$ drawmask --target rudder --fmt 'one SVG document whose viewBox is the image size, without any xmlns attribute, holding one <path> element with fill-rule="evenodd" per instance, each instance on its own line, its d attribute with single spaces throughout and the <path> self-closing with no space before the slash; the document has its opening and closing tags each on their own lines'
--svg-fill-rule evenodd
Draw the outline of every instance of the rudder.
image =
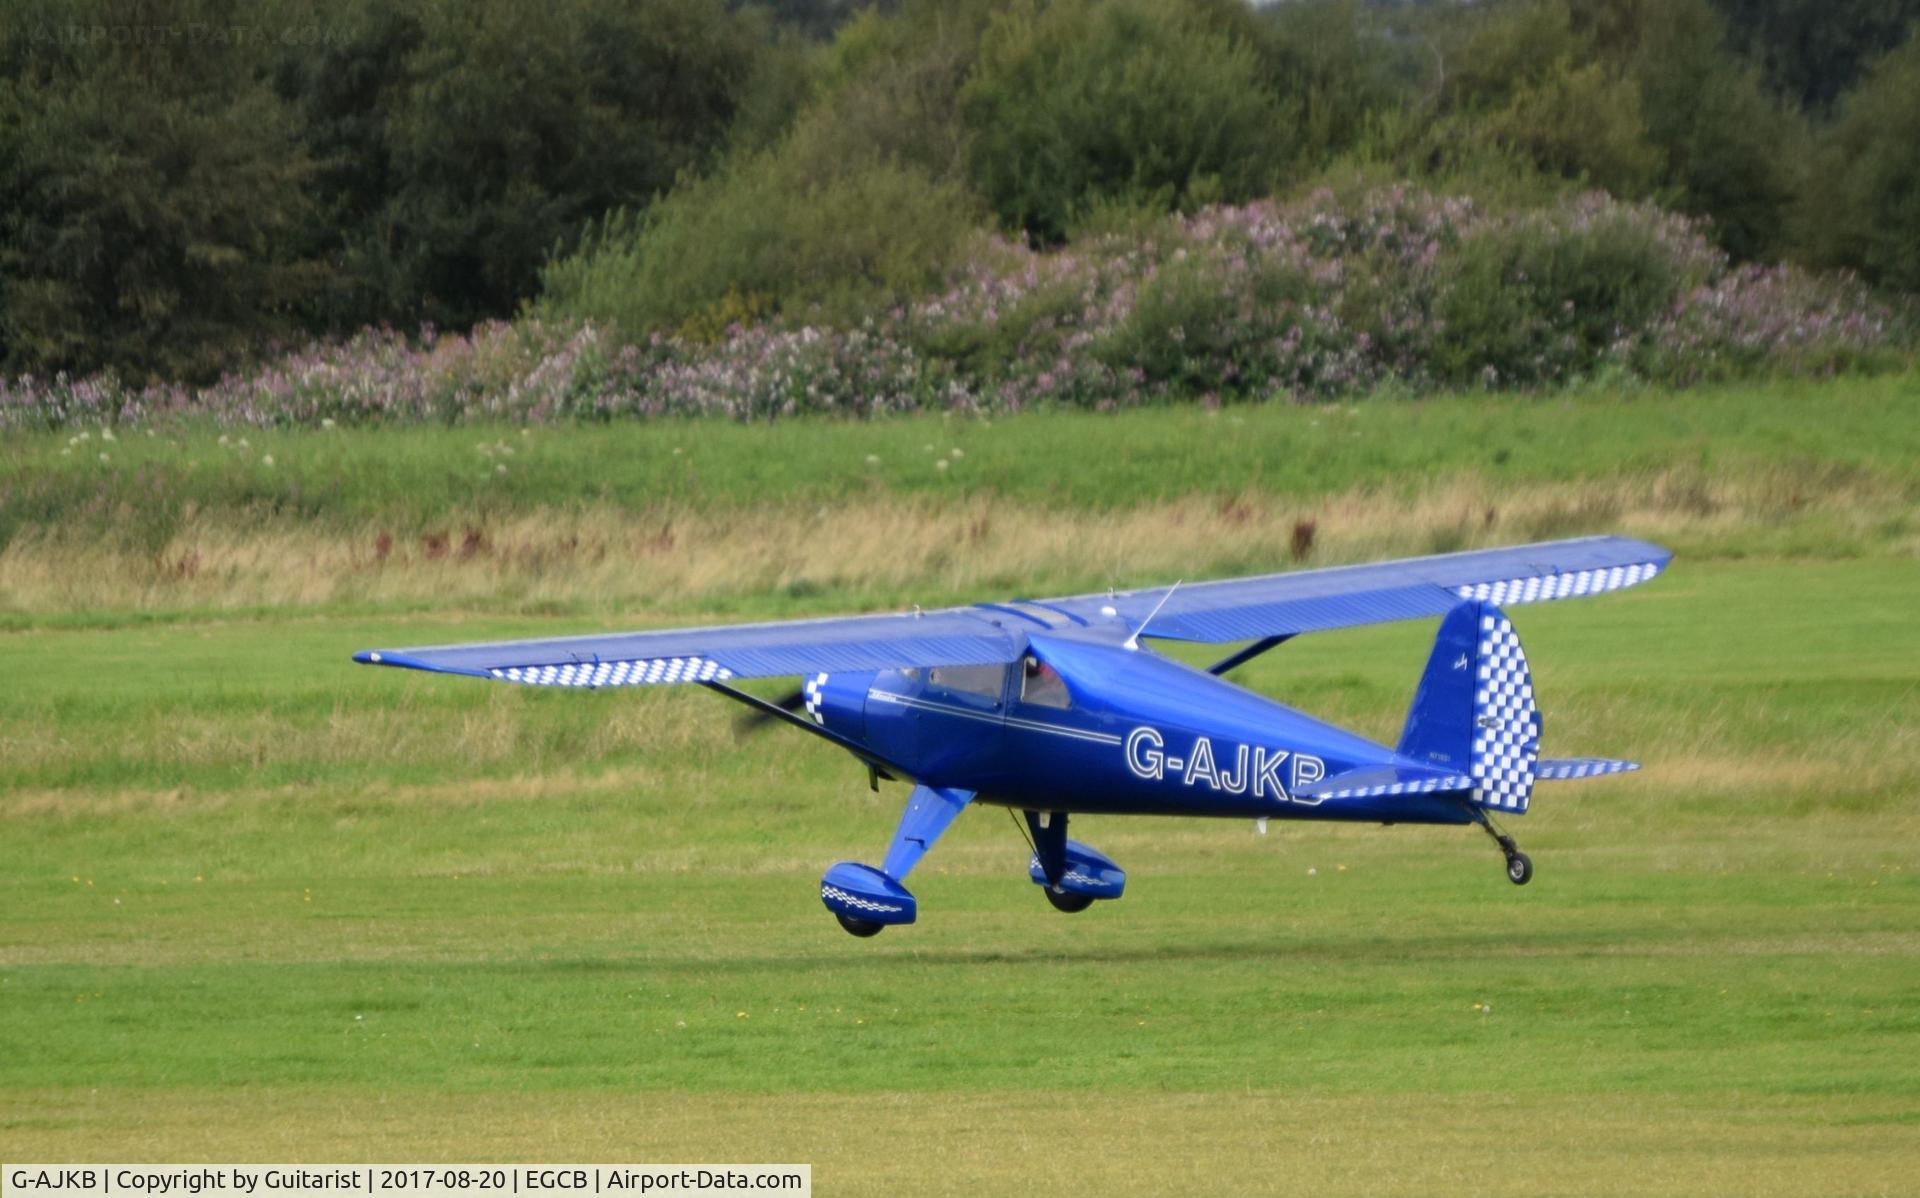
<svg viewBox="0 0 1920 1198">
<path fill-rule="evenodd" d="M 1498 810 L 1525 812 L 1535 780 L 1541 725 L 1526 657 L 1509 619 L 1496 605 L 1485 601 L 1468 601 L 1455 606 L 1442 621 L 1430 659 L 1416 691 L 1397 751 L 1420 764 L 1455 770 L 1472 778 L 1471 802 Z"/>
</svg>

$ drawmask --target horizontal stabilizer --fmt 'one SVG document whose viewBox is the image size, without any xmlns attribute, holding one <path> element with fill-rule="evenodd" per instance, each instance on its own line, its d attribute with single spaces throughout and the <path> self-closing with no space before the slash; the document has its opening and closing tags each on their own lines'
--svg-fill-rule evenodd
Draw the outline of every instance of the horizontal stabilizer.
<svg viewBox="0 0 1920 1198">
<path fill-rule="evenodd" d="M 1453 771 L 1409 766 L 1375 766 L 1348 771 L 1320 781 L 1295 787 L 1296 798 L 1316 800 L 1333 800 L 1367 798 L 1389 795 L 1432 793 L 1470 789 L 1474 784 L 1471 776 Z"/>
<path fill-rule="evenodd" d="M 1573 759 L 1541 759 L 1536 762 L 1534 772 L 1536 780 L 1571 780 L 1633 771 L 1641 768 L 1639 763 L 1622 760 L 1595 758 Z"/>
</svg>

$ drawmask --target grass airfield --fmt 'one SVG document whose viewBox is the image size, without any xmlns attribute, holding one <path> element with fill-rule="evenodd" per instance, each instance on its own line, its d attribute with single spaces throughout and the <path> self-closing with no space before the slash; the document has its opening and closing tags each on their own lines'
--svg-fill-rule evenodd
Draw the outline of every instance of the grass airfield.
<svg viewBox="0 0 1920 1198">
<path fill-rule="evenodd" d="M 301 601 L 275 597 L 295 555 L 238 557 L 226 581 L 252 598 L 224 604 L 205 575 L 134 585 L 77 568 L 59 593 L 39 538 L 0 557 L 0 1004 L 0 1154 L 9 1159 L 806 1160 L 824 1193 L 995 1193 L 1093 1186 L 1109 1192 L 1898 1194 L 1920 1175 L 1920 705 L 1914 466 L 1882 459 L 1894 408 L 1823 425 L 1833 451 L 1781 450 L 1815 478 L 1845 459 L 1849 503 L 1776 512 L 1665 496 L 1659 463 L 1593 460 L 1567 485 L 1620 502 L 1589 517 L 1680 545 L 1671 573 L 1622 595 L 1515 610 L 1542 696 L 1548 753 L 1633 755 L 1649 768 L 1624 778 L 1544 786 L 1512 829 L 1537 865 L 1530 887 L 1508 886 L 1493 845 L 1473 829 L 1373 828 L 1086 817 L 1073 826 L 1130 871 L 1127 897 L 1074 917 L 1054 912 L 1024 877 L 1025 848 L 1003 811 L 969 811 L 912 877 L 922 923 L 856 942 L 818 906 L 817 877 L 831 860 L 880 857 L 905 790 L 872 794 L 845 755 L 781 729 L 739 739 L 732 705 L 693 690 L 559 694 L 351 667 L 354 648 L 703 618 L 982 598 L 980 578 L 900 548 L 919 571 L 810 575 L 807 587 L 686 571 L 664 601 L 638 590 L 544 591 L 485 559 L 397 563 L 381 586 Z M 1316 512 L 1325 555 L 1435 548 L 1456 529 L 1342 503 L 1365 478 L 1222 498 L 1197 467 L 1182 493 L 1097 517 L 1074 501 L 1061 520 L 1139 520 L 1145 504 L 1191 503 L 1244 535 L 1196 529 L 1185 548 L 1207 573 L 1238 567 L 1247 542 L 1282 556 L 1295 511 Z M 1425 622 L 1300 638 L 1235 675 L 1243 683 L 1390 740 L 1433 632 Z M 1048 455 L 1014 420 L 966 430 L 970 459 Z M 309 513 L 219 543 L 368 538 Z M 1057 593 L 1115 566 L 1064 547 L 1029 589 Z M 1528 482 L 1435 477 L 1440 495 L 1486 491 L 1513 513 Z M 1010 539 L 1038 498 L 984 496 Z M 865 492 L 807 499 L 826 516 L 886 502 Z"/>
</svg>

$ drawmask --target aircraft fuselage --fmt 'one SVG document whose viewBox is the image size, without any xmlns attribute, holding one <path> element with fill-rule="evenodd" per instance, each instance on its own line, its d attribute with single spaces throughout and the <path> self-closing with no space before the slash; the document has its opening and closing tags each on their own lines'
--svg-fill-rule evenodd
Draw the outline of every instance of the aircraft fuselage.
<svg viewBox="0 0 1920 1198">
<path fill-rule="evenodd" d="M 1358 768 L 1401 763 L 1394 750 L 1176 661 L 1122 642 L 1036 635 L 1029 637 L 1028 662 L 1005 666 L 835 674 L 809 680 L 808 711 L 821 724 L 911 771 L 920 783 L 977 792 L 976 801 L 1039 811 L 1460 824 L 1471 818 L 1457 798 L 1420 793 L 1327 803 L 1300 793 L 1302 786 Z M 1044 689 L 1031 686 L 1036 668 L 1057 672 L 1057 684 Z"/>
</svg>

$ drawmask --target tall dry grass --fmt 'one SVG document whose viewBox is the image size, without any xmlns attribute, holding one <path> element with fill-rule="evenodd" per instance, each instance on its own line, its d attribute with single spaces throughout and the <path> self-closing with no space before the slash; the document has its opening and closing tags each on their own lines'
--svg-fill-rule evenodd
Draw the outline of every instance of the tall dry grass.
<svg viewBox="0 0 1920 1198">
<path fill-rule="evenodd" d="M 1115 510 L 1059 509 L 991 496 L 947 503 L 928 496 L 877 496 L 837 502 L 709 511 L 668 503 L 629 508 L 610 503 L 491 516 L 447 513 L 438 532 L 400 538 L 373 522 L 344 528 L 304 522 L 256 521 L 232 512 L 194 517 L 155 552 L 115 538 L 51 530 L 28 531 L 0 549 L 0 610 L 23 614 L 348 605 L 475 605 L 498 611 L 723 611 L 835 600 L 856 605 L 1030 595 L 1329 564 L 1602 532 L 1645 536 L 1696 554 L 1816 556 L 1920 553 L 1920 526 L 1905 490 L 1874 475 L 1830 466 L 1783 466 L 1757 471 L 1665 470 L 1569 484 L 1504 485 L 1479 476 L 1451 477 L 1413 493 L 1364 486 L 1306 500 L 1261 493 L 1154 501 Z"/>
</svg>

